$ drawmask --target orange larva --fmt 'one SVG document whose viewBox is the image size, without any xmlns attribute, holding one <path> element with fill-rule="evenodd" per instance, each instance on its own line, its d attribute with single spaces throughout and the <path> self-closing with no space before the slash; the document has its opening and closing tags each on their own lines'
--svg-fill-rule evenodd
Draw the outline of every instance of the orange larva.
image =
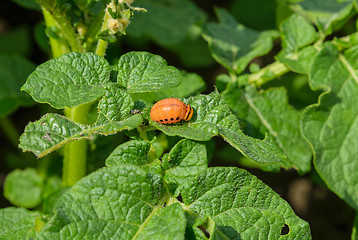
<svg viewBox="0 0 358 240">
<path fill-rule="evenodd" d="M 150 117 L 153 121 L 158 122 L 164 124 L 171 124 L 176 123 L 182 120 L 189 121 L 193 115 L 193 111 L 192 107 L 175 98 L 168 98 L 159 101 L 153 105 L 153 106 L 150 113 Z"/>
</svg>

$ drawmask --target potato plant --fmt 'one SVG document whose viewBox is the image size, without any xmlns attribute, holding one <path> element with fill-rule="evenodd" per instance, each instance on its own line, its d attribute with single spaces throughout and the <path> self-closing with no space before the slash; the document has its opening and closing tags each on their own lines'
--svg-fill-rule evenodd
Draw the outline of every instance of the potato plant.
<svg viewBox="0 0 358 240">
<path fill-rule="evenodd" d="M 22 0 L 13 0 L 30 11 L 42 11 L 44 23 L 36 26 L 35 35 L 38 45 L 49 59 L 36 66 L 21 53 L 22 47 L 0 55 L 0 118 L 2 130 L 10 143 L 31 155 L 19 153 L 6 163 L 18 167 L 8 174 L 3 185 L 4 195 L 14 206 L 0 209 L 0 239 L 312 239 L 310 225 L 296 214 L 286 200 L 246 169 L 255 168 L 278 175 L 285 171 L 294 171 L 302 175 L 317 173 L 322 183 L 354 210 L 358 209 L 358 120 L 358 65 L 357 2 L 353 0 L 280 0 L 274 1 L 276 18 L 273 24 L 269 22 L 260 29 L 256 23 L 243 24 L 245 13 L 239 10 L 243 1 L 231 1 L 229 8 L 210 6 L 217 19 L 190 0 Z M 150 109 L 156 101 L 174 96 L 193 108 L 191 120 L 172 124 L 161 124 L 150 119 Z M 11 118 L 13 112 L 36 105 L 41 108 L 42 116 L 28 123 L 19 137 Z M 214 61 L 221 66 L 215 77 L 215 84 L 194 71 L 202 67 L 214 68 Z M 180 64 L 172 64 L 150 48 L 154 45 L 174 55 Z M 236 164 L 222 167 L 216 158 L 220 150 L 223 160 L 233 157 Z M 352 230 L 352 239 L 358 239 L 356 220 Z M 11 43 L 11 34 L 3 37 L 5 46 Z M 13 39 L 21 38 L 19 33 L 13 32 Z M 133 47 L 128 50 L 124 46 L 128 43 Z"/>
</svg>

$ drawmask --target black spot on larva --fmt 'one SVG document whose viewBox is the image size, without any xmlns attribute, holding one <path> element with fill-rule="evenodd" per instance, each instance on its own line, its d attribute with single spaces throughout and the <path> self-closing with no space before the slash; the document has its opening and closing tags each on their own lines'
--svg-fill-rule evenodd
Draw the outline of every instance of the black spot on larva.
<svg viewBox="0 0 358 240">
<path fill-rule="evenodd" d="M 169 119 L 172 121 L 175 119 L 173 118 Z"/>
<path fill-rule="evenodd" d="M 169 119 L 165 119 L 166 123 L 168 120 Z"/>
<path fill-rule="evenodd" d="M 163 122 L 163 120 L 161 119 L 158 121 Z"/>
<path fill-rule="evenodd" d="M 179 117 L 177 117 L 176 120 L 179 120 Z"/>
</svg>

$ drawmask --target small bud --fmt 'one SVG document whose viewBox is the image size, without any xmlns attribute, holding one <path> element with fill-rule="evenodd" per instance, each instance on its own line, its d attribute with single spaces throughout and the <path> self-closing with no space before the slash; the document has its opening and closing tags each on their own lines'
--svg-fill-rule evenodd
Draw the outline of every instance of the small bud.
<svg viewBox="0 0 358 240">
<path fill-rule="evenodd" d="M 108 22 L 108 28 L 114 33 L 116 33 L 120 31 L 121 30 L 123 30 L 123 24 L 117 20 L 113 19 L 110 19 Z"/>
<path fill-rule="evenodd" d="M 119 19 L 119 23 L 122 24 L 124 30 L 125 29 L 126 29 L 130 22 L 130 20 L 126 19 Z"/>
</svg>

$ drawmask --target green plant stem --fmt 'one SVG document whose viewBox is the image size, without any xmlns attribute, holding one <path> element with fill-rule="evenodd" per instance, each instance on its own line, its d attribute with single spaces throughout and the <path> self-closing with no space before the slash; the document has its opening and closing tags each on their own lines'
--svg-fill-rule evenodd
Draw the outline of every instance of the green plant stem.
<svg viewBox="0 0 358 240">
<path fill-rule="evenodd" d="M 261 69 L 259 72 L 252 74 L 249 75 L 248 80 L 249 83 L 254 84 L 258 87 L 259 87 L 268 82 L 281 76 L 290 71 L 290 69 L 283 64 L 277 61 L 276 61 L 271 64 Z"/>
<path fill-rule="evenodd" d="M 70 51 L 70 49 L 66 41 L 62 40 L 55 39 L 50 37 L 49 39 L 53 57 L 58 57 L 65 53 L 71 52 Z M 56 26 L 57 28 L 57 23 L 55 19 L 53 17 L 46 9 L 42 8 L 44 19 L 47 27 Z"/>
<path fill-rule="evenodd" d="M 65 53 L 72 51 L 83 52 L 84 50 L 81 40 L 76 33 L 75 29 L 72 25 L 69 18 L 58 9 L 50 4 L 46 4 L 44 7 L 43 12 L 47 28 L 50 26 L 55 26 L 59 28 L 64 38 L 60 40 L 56 39 L 50 38 L 51 49 L 54 57 L 57 57 Z M 77 140 L 64 146 L 63 175 L 62 182 L 64 186 L 72 186 L 80 179 L 85 176 L 86 172 L 87 144 L 87 140 Z M 65 115 L 70 119 L 78 123 L 85 124 L 87 121 L 87 116 L 91 103 L 68 109 L 65 109 Z M 108 43 L 102 40 L 99 40 L 97 45 L 96 54 L 103 57 L 105 53 Z M 110 16 L 106 10 L 103 21 L 102 29 L 106 29 Z"/>
<path fill-rule="evenodd" d="M 41 5 L 43 9 L 46 26 L 48 27 L 50 26 L 46 20 L 50 16 L 50 20 L 56 23 L 51 25 L 54 25 L 60 29 L 61 34 L 64 39 L 63 40 L 67 41 L 68 45 L 71 49 L 71 51 L 83 52 L 82 41 L 78 35 L 71 21 L 70 17 L 66 15 L 66 11 L 63 9 L 61 9 L 62 5 L 58 3 L 54 0 L 36 0 Z"/>
<path fill-rule="evenodd" d="M 103 57 L 105 54 L 108 44 L 108 42 L 101 39 L 100 38 L 97 44 L 96 51 L 95 53 L 98 55 Z M 100 32 L 104 31 L 107 28 L 108 22 L 111 18 L 110 14 L 108 12 L 106 8 L 102 25 Z"/>
<path fill-rule="evenodd" d="M 82 52 L 83 50 L 80 40 L 76 34 L 74 29 L 70 23 L 69 19 L 60 14 L 56 14 L 57 10 L 52 8 L 52 6 L 48 6 L 48 10 L 51 8 L 52 15 L 47 9 L 43 8 L 43 13 L 45 21 L 47 27 L 54 26 L 59 27 L 65 39 L 58 39 L 50 38 L 50 43 L 52 51 L 53 57 L 57 57 L 69 52 L 72 51 Z M 78 140 L 64 146 L 63 175 L 62 180 L 63 186 L 72 186 L 80 179 L 85 176 L 86 172 L 87 141 L 83 140 Z M 90 105 L 86 104 L 74 108 L 65 110 L 65 115 L 72 120 L 79 123 L 86 123 L 87 115 Z"/>
<path fill-rule="evenodd" d="M 140 137 L 144 140 L 149 141 L 147 135 L 146 136 L 146 131 L 140 127 L 137 127 L 137 131 L 139 132 Z"/>
<path fill-rule="evenodd" d="M 0 126 L 8 139 L 9 139 L 11 144 L 17 149 L 18 149 L 18 144 L 19 134 L 16 128 L 13 124 L 8 118 L 4 117 L 0 119 Z"/>
<path fill-rule="evenodd" d="M 70 186 L 74 185 L 77 181 L 86 175 L 87 151 L 87 140 L 77 140 L 64 146 L 63 176 L 62 181 L 63 186 Z M 65 109 L 65 115 L 72 120 L 78 123 L 82 123 L 82 124 L 86 123 L 87 119 L 87 115 L 91 105 L 89 102 L 88 104 L 84 104 L 70 109 Z"/>
<path fill-rule="evenodd" d="M 86 41 L 86 51 L 95 51 L 97 46 L 94 45 L 98 42 L 97 39 L 97 35 L 99 32 L 102 25 L 102 21 L 104 18 L 105 10 L 102 14 L 98 14 L 98 15 L 89 25 L 86 31 L 85 37 Z"/>
</svg>

